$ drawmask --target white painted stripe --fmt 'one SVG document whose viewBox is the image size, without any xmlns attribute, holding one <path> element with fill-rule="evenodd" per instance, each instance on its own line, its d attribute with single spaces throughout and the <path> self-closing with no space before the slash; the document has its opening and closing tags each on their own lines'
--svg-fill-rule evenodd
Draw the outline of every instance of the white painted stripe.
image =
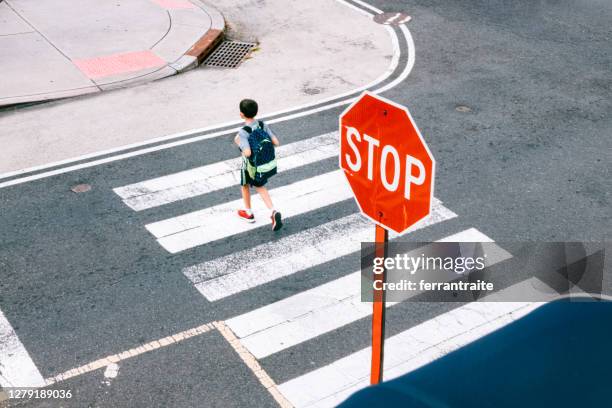
<svg viewBox="0 0 612 408">
<path fill-rule="evenodd" d="M 255 216 L 255 223 L 246 223 L 236 215 L 236 211 L 243 206 L 242 199 L 224 203 L 216 206 L 146 225 L 147 229 L 157 238 L 159 243 L 171 253 L 175 253 L 263 226 L 271 228 L 270 212 L 258 197 L 253 197 L 253 212 Z M 352 198 L 352 193 L 341 170 L 337 170 L 271 190 L 270 193 L 276 209 L 281 212 L 285 219 Z"/>
<path fill-rule="evenodd" d="M 366 317 L 372 313 L 372 303 L 362 302 L 359 294 L 361 283 L 360 273 L 356 272 L 334 281 L 256 310 L 229 320 L 227 324 L 240 338 L 241 343 L 257 358 L 261 359 L 321 335 L 335 330 Z M 392 306 L 389 301 L 386 306 Z"/>
<path fill-rule="evenodd" d="M 221 131 L 191 138 L 181 140 L 157 146 L 142 149 L 127 153 L 124 153 L 109 157 L 95 160 L 81 164 L 73 165 L 29 176 L 18 178 L 0 183 L 0 189 L 3 188 L 49 177 L 74 171 L 92 167 L 142 155 L 158 151 L 217 137 L 235 133 L 239 131 L 239 127 L 225 131 Z M 67 161 L 72 162 L 82 160 L 77 158 Z M 118 151 L 127 150 L 124 146 Z M 50 164 L 43 167 L 55 167 Z M 145 145 L 153 143 L 152 141 L 148 141 Z M 98 156 L 102 154 L 96 154 L 93 156 Z"/>
<path fill-rule="evenodd" d="M 406 79 L 412 70 L 414 66 L 415 62 L 415 46 L 414 41 L 410 32 L 405 25 L 401 25 L 400 28 L 404 35 L 405 36 L 408 49 L 408 60 L 407 65 L 404 71 L 394 80 L 386 85 L 379 88 L 371 92 L 376 94 L 380 94 L 385 92 L 393 88 Z"/>
<path fill-rule="evenodd" d="M 395 20 L 401 16 L 401 13 L 394 13 L 396 14 L 392 17 L 389 18 L 384 22 L 388 24 L 392 23 Z"/>
<path fill-rule="evenodd" d="M 508 302 L 474 302 L 445 313 L 389 338 L 385 342 L 384 379 L 389 380 L 412 371 L 450 352 L 494 331 L 523 316 L 540 305 L 540 303 Z M 368 347 L 338 360 L 330 364 L 279 385 L 279 389 L 283 394 L 296 408 L 305 407 L 333 407 L 356 391 L 369 385 L 371 349 Z"/>
<path fill-rule="evenodd" d="M 276 302 L 227 320 L 226 323 L 244 344 L 244 339 L 256 333 L 262 333 L 269 328 L 293 321 L 298 318 L 306 316 L 314 311 L 324 309 L 347 300 L 351 300 L 359 294 L 360 288 L 359 271 L 342 277 Z M 329 314 L 335 318 L 325 320 L 332 320 L 341 316 Z M 371 306 L 364 302 L 365 307 L 370 310 Z M 252 353 L 252 349 L 247 347 Z"/>
<path fill-rule="evenodd" d="M 383 12 L 383 11 L 361 0 L 352 0 L 353 2 L 362 6 L 372 11 L 377 14 L 382 14 Z"/>
<path fill-rule="evenodd" d="M 227 324 L 241 339 L 242 344 L 257 358 L 263 358 L 368 316 L 372 313 L 372 304 L 361 300 L 361 281 L 360 270 L 346 276 L 228 320 Z M 482 242 L 492 242 L 490 238 L 472 228 L 442 239 L 437 242 L 473 242 L 474 230 L 483 237 Z M 511 258 L 511 254 L 498 247 L 487 259 L 487 267 Z M 386 306 L 389 307 L 397 303 L 387 301 Z M 414 252 L 419 253 L 424 248 L 417 248 Z M 333 320 L 328 316 L 334 316 Z"/>
<path fill-rule="evenodd" d="M 19 387 L 40 387 L 45 385 L 45 381 L 38 369 L 7 319 L 0 309 L 0 388 Z"/>
<path fill-rule="evenodd" d="M 276 241 L 267 242 L 258 246 L 186 268 L 182 271 L 195 285 L 198 290 L 210 301 L 218 300 L 234 294 L 272 281 L 360 250 L 361 242 L 373 241 L 374 231 L 373 224 L 359 214 L 353 214 L 300 232 Z M 431 215 L 408 229 L 404 234 L 456 217 L 457 215 L 442 205 L 438 200 L 434 200 Z M 390 233 L 390 237 L 397 237 L 396 233 Z"/>
<path fill-rule="evenodd" d="M 114 192 L 122 198 L 124 203 L 136 211 L 140 211 L 219 190 L 239 184 L 240 178 L 239 172 L 241 164 L 241 158 L 232 159 L 136 183 L 114 189 Z M 338 154 L 338 132 L 335 131 L 308 139 L 278 147 L 276 151 L 279 171 L 289 170 L 332 157 Z"/>
<path fill-rule="evenodd" d="M 400 53 L 399 40 L 394 30 L 386 26 L 393 45 L 393 57 L 389 67 L 382 75 L 370 83 L 352 90 L 307 104 L 269 113 L 264 118 L 283 114 L 285 116 L 272 120 L 267 120 L 269 124 L 290 120 L 298 117 L 302 117 L 351 103 L 358 96 L 353 96 L 345 100 L 300 112 L 291 113 L 317 105 L 355 94 L 364 90 L 373 88 L 386 80 L 395 70 L 399 64 Z M 239 128 L 203 135 L 139 150 L 130 153 L 120 154 L 104 159 L 100 159 L 77 165 L 69 166 L 59 169 L 0 183 L 0 189 L 11 186 L 103 164 L 174 147 L 237 132 Z M 17 175 L 37 171 L 90 159 L 113 153 L 118 153 L 132 148 L 141 147 L 168 140 L 172 140 L 193 134 L 210 131 L 228 126 L 238 126 L 239 122 L 233 121 L 198 129 L 194 129 L 116 148 L 106 150 L 46 164 L 1 174 L 0 179 L 8 178 Z M 408 44 L 408 63 L 398 78 L 386 86 L 372 92 L 380 93 L 396 86 L 408 76 L 414 66 L 415 52 L 414 43 L 409 32 L 403 30 Z M 336 0 L 345 5 L 350 5 L 346 1 Z M 375 9 L 362 2 L 358 2 L 371 9 Z M 350 7 L 357 10 L 355 6 Z"/>
<path fill-rule="evenodd" d="M 486 235 L 475 228 L 470 228 L 461 232 L 442 238 L 437 242 L 472 242 L 476 243 L 481 242 L 494 242 L 491 238 Z"/>
<path fill-rule="evenodd" d="M 408 22 L 411 21 L 412 17 L 410 16 L 406 16 L 405 18 L 397 22 L 399 23 L 396 24 L 403 24 Z"/>
</svg>

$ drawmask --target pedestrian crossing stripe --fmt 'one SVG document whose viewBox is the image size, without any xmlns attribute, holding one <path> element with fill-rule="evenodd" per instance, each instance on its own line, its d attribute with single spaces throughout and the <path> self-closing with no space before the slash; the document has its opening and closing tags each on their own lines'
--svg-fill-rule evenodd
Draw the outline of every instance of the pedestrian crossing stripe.
<svg viewBox="0 0 612 408">
<path fill-rule="evenodd" d="M 44 379 L 26 349 L 21 342 L 12 326 L 0 309 L 0 388 L 21 387 L 42 387 L 45 383 Z"/>
</svg>

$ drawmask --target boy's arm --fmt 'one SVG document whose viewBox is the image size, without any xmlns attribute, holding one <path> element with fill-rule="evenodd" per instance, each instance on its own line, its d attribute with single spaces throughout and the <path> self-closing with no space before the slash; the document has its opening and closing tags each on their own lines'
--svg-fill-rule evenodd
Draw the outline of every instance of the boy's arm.
<svg viewBox="0 0 612 408">
<path fill-rule="evenodd" d="M 269 135 L 274 146 L 278 146 L 280 145 L 280 141 L 279 140 L 276 136 L 274 132 L 270 128 L 267 124 L 264 124 L 264 129 L 268 134 Z"/>
<path fill-rule="evenodd" d="M 241 139 L 240 134 L 237 134 L 234 139 L 234 143 L 240 148 L 243 156 L 247 157 L 247 158 L 251 156 L 251 150 L 250 148 L 245 146 L 243 149 L 241 146 Z"/>
</svg>

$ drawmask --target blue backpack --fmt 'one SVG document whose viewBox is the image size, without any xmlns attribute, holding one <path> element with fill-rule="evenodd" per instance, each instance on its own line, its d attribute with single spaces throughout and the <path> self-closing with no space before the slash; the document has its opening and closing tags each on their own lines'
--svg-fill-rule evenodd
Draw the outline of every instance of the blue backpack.
<svg viewBox="0 0 612 408">
<path fill-rule="evenodd" d="M 251 151 L 251 155 L 248 159 L 247 165 L 247 169 L 252 179 L 258 179 L 262 177 L 268 177 L 276 174 L 277 169 L 274 146 L 271 137 L 264 129 L 264 125 L 263 121 L 258 121 L 258 127 L 253 128 L 244 125 L 243 130 L 249 134 L 248 140 Z"/>
</svg>

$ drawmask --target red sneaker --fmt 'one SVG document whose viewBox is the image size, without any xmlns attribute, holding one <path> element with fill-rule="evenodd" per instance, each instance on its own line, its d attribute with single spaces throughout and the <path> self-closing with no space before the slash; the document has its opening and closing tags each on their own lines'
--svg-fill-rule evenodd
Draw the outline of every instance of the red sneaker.
<svg viewBox="0 0 612 408">
<path fill-rule="evenodd" d="M 281 213 L 274 211 L 271 216 L 272 224 L 272 229 L 273 231 L 277 231 L 281 229 L 283 225 L 282 220 Z"/>
<path fill-rule="evenodd" d="M 245 210 L 238 210 L 237 214 L 238 214 L 239 217 L 247 222 L 253 223 L 254 221 L 255 223 L 255 218 L 253 214 L 251 212 L 250 216 Z"/>
</svg>

